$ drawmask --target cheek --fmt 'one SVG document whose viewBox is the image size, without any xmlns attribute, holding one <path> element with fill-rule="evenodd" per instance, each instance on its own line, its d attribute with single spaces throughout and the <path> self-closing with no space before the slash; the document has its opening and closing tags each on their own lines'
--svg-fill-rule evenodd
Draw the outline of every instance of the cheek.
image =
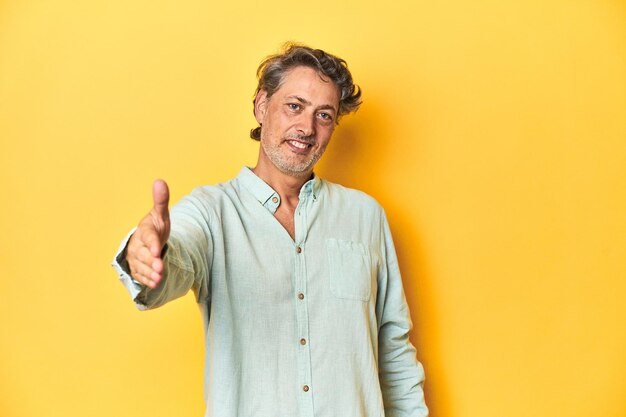
<svg viewBox="0 0 626 417">
<path fill-rule="evenodd" d="M 319 128 L 318 127 L 318 131 L 320 135 L 320 140 L 324 142 L 324 143 L 328 143 L 330 140 L 334 131 L 334 125 L 326 125 Z"/>
<path fill-rule="evenodd" d="M 280 111 L 273 113 L 273 117 L 269 117 L 266 119 L 271 119 L 271 125 L 280 130 L 280 129 L 284 129 L 284 128 L 289 126 L 290 122 L 290 118 L 289 115 L 284 112 Z"/>
</svg>

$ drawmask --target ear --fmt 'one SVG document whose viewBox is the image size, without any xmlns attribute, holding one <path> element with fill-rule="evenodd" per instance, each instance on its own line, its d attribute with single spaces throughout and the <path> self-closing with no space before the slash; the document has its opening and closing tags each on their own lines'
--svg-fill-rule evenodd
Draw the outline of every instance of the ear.
<svg viewBox="0 0 626 417">
<path fill-rule="evenodd" d="M 260 126 L 262 125 L 267 107 L 268 101 L 267 92 L 264 90 L 260 90 L 257 94 L 254 101 L 254 111 L 255 117 Z"/>
</svg>

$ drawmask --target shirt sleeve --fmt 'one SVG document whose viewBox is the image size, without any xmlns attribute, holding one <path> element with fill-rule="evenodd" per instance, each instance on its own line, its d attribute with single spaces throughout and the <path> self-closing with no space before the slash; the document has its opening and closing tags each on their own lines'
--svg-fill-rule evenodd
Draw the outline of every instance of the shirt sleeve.
<svg viewBox="0 0 626 417">
<path fill-rule="evenodd" d="M 209 226 L 210 217 L 208 212 L 197 198 L 188 195 L 171 209 L 171 229 L 169 237 L 163 252 L 164 270 L 163 278 L 156 289 L 152 289 L 136 281 L 131 277 L 129 268 L 125 258 L 127 244 L 135 229 L 130 232 L 121 243 L 113 261 L 112 265 L 118 274 L 120 280 L 126 288 L 138 309 L 143 310 L 155 308 L 184 295 L 190 290 L 194 291 L 198 302 L 208 297 L 209 275 L 212 256 L 212 245 Z"/>
<path fill-rule="evenodd" d="M 425 377 L 423 367 L 416 357 L 416 351 L 409 339 L 409 332 L 412 327 L 410 315 L 403 288 L 395 250 L 387 220 L 383 212 L 382 219 L 382 232 L 384 236 L 383 260 L 379 272 L 379 289 L 377 305 L 379 325 L 379 375 L 385 410 L 385 417 L 427 417 L 428 409 L 425 403 L 423 385 Z"/>
</svg>

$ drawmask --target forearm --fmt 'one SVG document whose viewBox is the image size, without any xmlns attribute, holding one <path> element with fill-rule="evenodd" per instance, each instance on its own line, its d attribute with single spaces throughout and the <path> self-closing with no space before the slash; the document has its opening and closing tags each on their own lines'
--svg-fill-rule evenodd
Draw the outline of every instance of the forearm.
<svg viewBox="0 0 626 417">
<path fill-rule="evenodd" d="M 385 407 L 385 417 L 424 417 L 428 415 L 428 411 L 424 398 L 423 385 L 425 376 L 423 367 L 416 357 L 416 351 L 409 339 L 409 333 L 412 327 L 411 319 L 408 305 L 404 292 L 395 250 L 388 225 L 385 218 L 382 224 L 382 232 L 385 237 L 385 246 L 383 250 L 385 260 L 379 273 L 379 374 Z"/>
<path fill-rule="evenodd" d="M 193 249 L 185 248 L 176 233 L 171 236 L 163 250 L 162 255 L 164 266 L 163 277 L 157 288 L 152 289 L 133 279 L 126 257 L 126 248 L 129 240 L 132 235 L 134 229 L 122 242 L 116 254 L 112 264 L 118 274 L 119 279 L 126 288 L 138 309 L 143 310 L 156 308 L 187 293 L 192 288 L 199 299 L 206 291 L 205 278 L 208 273 L 206 264 L 203 260 L 205 256 L 200 249 Z"/>
<path fill-rule="evenodd" d="M 379 349 L 379 375 L 385 408 L 385 417 L 424 417 L 428 415 L 428 410 L 425 403 L 423 388 L 425 375 L 421 364 L 416 358 L 416 352 L 408 337 L 410 325 L 406 326 L 396 326 L 396 324 L 388 323 L 388 327 L 381 329 Z"/>
</svg>

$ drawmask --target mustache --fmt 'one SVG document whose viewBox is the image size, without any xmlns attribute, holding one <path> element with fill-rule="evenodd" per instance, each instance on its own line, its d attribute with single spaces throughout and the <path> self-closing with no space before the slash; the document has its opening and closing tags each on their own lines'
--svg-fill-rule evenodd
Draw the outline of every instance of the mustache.
<svg viewBox="0 0 626 417">
<path fill-rule="evenodd" d="M 301 135 L 297 134 L 289 134 L 283 139 L 288 140 L 298 140 L 307 143 L 308 145 L 312 145 L 316 142 L 315 141 L 312 135 L 308 136 Z"/>
</svg>

